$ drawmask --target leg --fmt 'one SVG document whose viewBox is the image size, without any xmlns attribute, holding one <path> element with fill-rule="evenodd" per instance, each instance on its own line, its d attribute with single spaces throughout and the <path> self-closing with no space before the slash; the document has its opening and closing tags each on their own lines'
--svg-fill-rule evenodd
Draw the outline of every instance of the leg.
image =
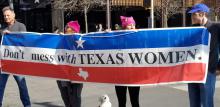
<svg viewBox="0 0 220 107">
<path fill-rule="evenodd" d="M 200 92 L 200 84 L 198 83 L 189 83 L 188 86 L 189 99 L 190 103 L 190 107 L 201 107 Z"/>
<path fill-rule="evenodd" d="M 0 72 L 0 107 L 2 107 L 3 98 L 4 94 L 5 87 L 9 76 L 8 74 L 1 74 Z"/>
<path fill-rule="evenodd" d="M 216 78 L 216 74 L 210 73 L 208 73 L 206 83 L 201 85 L 200 87 L 201 89 L 201 94 L 200 92 L 201 96 L 200 95 L 201 99 L 203 107 L 214 107 L 214 98 L 215 88 Z"/>
<path fill-rule="evenodd" d="M 132 107 L 140 107 L 139 104 L 139 97 L 140 87 L 128 87 L 130 98 Z"/>
<path fill-rule="evenodd" d="M 116 93 L 118 100 L 119 107 L 126 107 L 126 98 L 127 86 L 115 86 Z"/>
<path fill-rule="evenodd" d="M 25 107 L 32 105 L 31 104 L 29 95 L 28 90 L 26 83 L 26 81 L 24 77 L 20 76 L 15 76 L 14 74 L 14 79 L 15 79 L 18 85 L 20 94 L 20 98 L 24 106 Z"/>
<path fill-rule="evenodd" d="M 70 104 L 69 97 L 68 88 L 68 84 L 70 84 L 70 82 L 68 81 L 57 81 L 57 84 L 61 94 L 62 99 L 64 103 L 65 107 L 71 107 Z"/>
<path fill-rule="evenodd" d="M 69 92 L 70 100 L 72 106 L 70 107 L 81 107 L 81 96 L 83 85 L 82 83 L 71 83 Z"/>
</svg>

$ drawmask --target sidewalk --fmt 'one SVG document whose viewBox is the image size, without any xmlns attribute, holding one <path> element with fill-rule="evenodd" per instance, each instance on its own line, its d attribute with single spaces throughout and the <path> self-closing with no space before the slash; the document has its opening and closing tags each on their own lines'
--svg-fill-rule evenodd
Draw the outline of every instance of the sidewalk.
<svg viewBox="0 0 220 107">
<path fill-rule="evenodd" d="M 32 104 L 33 107 L 63 107 L 63 103 L 58 89 L 56 84 L 56 80 L 47 78 L 33 77 L 26 77 L 26 81 L 29 89 L 29 92 Z M 10 77 L 7 84 L 5 92 L 4 100 L 3 105 L 4 103 L 4 107 L 22 107 L 22 106 L 19 95 L 18 88 L 16 82 L 13 77 L 14 76 L 10 76 Z"/>
<path fill-rule="evenodd" d="M 155 86 L 141 87 L 140 96 L 140 103 L 141 107 L 175 107 L 188 107 L 188 96 L 186 83 L 181 85 L 173 85 Z M 29 91 L 32 103 L 32 107 L 64 107 L 58 88 L 56 82 L 56 80 L 47 78 L 31 77 L 26 77 L 26 79 L 29 89 Z M 103 94 L 108 94 L 110 98 L 112 103 L 112 107 L 117 107 L 117 100 L 114 88 L 114 85 L 99 84 L 89 83 L 85 83 L 84 86 L 82 94 L 82 107 L 98 107 L 99 102 L 98 101 L 98 97 L 102 95 Z M 19 98 L 19 94 L 17 86 L 15 80 L 10 75 L 5 92 L 4 101 L 4 106 L 2 107 L 23 107 Z M 220 77 L 218 77 L 218 79 L 216 91 L 215 105 L 216 107 L 220 107 Z M 129 97 L 127 100 L 127 107 L 131 107 Z"/>
</svg>

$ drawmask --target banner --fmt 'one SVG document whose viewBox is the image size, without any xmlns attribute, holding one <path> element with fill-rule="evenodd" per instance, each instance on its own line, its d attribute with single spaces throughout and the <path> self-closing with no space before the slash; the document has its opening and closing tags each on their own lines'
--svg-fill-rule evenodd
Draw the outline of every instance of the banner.
<svg viewBox="0 0 220 107">
<path fill-rule="evenodd" d="M 105 32 L 101 33 L 77 34 L 71 35 L 51 34 L 47 33 L 43 34 L 37 33 L 13 33 L 4 35 L 1 48 L 1 55 L 2 71 L 6 73 L 54 78 L 58 79 L 71 80 L 77 82 L 86 82 L 107 83 L 121 85 L 143 85 L 156 84 L 179 83 L 179 82 L 186 83 L 202 83 L 205 81 L 206 77 L 208 63 L 209 49 L 209 43 L 210 37 L 207 29 L 199 27 L 200 28 L 181 28 L 159 29 L 145 29 L 126 31 Z"/>
</svg>

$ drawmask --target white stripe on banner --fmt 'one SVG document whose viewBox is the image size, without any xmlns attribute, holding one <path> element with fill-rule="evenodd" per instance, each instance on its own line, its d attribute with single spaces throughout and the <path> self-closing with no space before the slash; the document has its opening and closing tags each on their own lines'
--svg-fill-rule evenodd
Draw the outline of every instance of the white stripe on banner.
<svg viewBox="0 0 220 107">
<path fill-rule="evenodd" d="M 202 45 L 195 45 L 197 46 L 185 47 L 181 47 L 159 48 L 154 48 L 132 49 L 128 49 L 106 50 L 82 50 L 76 51 L 60 49 L 37 48 L 29 47 L 4 46 L 1 46 L 2 60 L 14 60 L 27 62 L 44 63 L 48 64 L 65 65 L 75 66 L 88 67 L 124 67 L 126 64 L 126 67 L 157 67 L 158 65 L 162 67 L 173 66 L 188 63 L 204 63 L 208 62 L 208 57 L 209 51 L 208 46 Z"/>
</svg>

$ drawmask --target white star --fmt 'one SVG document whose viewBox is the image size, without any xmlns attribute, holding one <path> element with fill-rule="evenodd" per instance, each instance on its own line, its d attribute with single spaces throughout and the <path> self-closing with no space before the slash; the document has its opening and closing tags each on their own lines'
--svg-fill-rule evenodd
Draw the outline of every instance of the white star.
<svg viewBox="0 0 220 107">
<path fill-rule="evenodd" d="M 76 40 L 77 46 L 78 49 L 79 47 L 84 48 L 83 45 L 83 43 L 86 41 L 84 40 L 79 39 L 77 42 Z"/>
</svg>

